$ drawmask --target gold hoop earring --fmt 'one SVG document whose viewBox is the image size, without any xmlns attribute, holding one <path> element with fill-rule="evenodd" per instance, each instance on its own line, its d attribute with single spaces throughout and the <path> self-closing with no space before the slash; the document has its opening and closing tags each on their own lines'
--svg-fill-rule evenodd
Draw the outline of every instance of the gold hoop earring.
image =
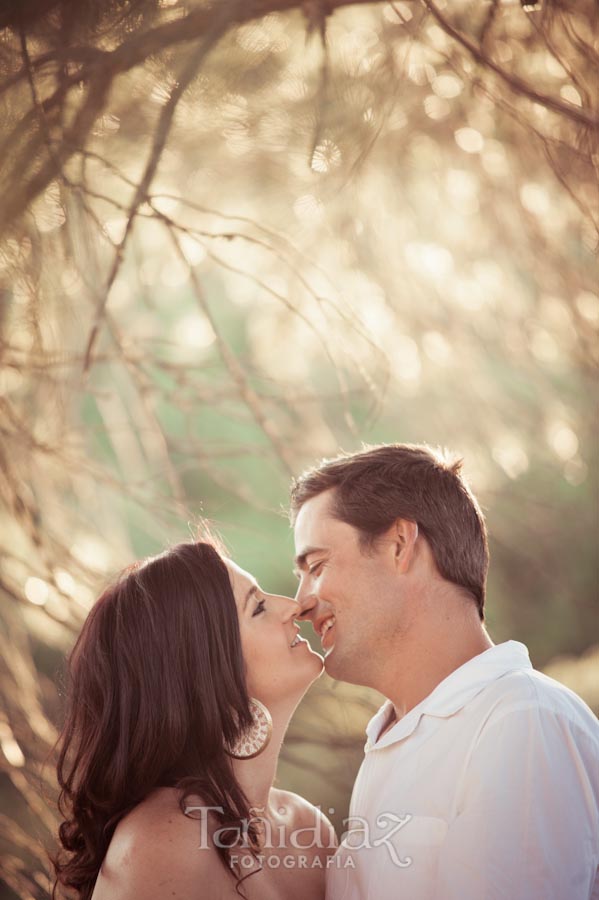
<svg viewBox="0 0 599 900">
<path fill-rule="evenodd" d="M 250 706 L 253 722 L 249 729 L 242 733 L 234 744 L 226 746 L 226 752 L 232 757 L 239 760 L 255 758 L 264 751 L 272 736 L 273 727 L 272 718 L 268 709 L 259 701 L 254 698 L 250 698 Z"/>
</svg>

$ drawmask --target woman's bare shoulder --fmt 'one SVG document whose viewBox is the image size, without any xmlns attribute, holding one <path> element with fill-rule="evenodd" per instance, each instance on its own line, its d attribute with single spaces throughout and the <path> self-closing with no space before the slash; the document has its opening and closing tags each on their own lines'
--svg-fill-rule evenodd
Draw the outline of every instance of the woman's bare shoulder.
<svg viewBox="0 0 599 900">
<path fill-rule="evenodd" d="M 336 847 L 338 843 L 336 833 L 330 821 L 320 808 L 312 804 L 305 798 L 293 792 L 279 789 L 273 789 L 274 799 L 280 810 L 285 810 L 285 814 L 289 819 L 292 828 L 298 829 L 305 828 L 315 828 L 319 831 L 327 847 Z"/>
<path fill-rule="evenodd" d="M 122 819 L 115 831 L 101 868 L 93 895 L 93 900 L 133 900 L 142 896 L 147 900 L 184 899 L 201 896 L 206 885 L 213 886 L 213 896 L 226 895 L 230 879 L 210 841 L 202 845 L 201 820 L 184 815 L 179 804 L 179 792 L 170 788 L 159 788 Z M 201 805 L 201 798 L 189 798 L 189 805 Z"/>
</svg>

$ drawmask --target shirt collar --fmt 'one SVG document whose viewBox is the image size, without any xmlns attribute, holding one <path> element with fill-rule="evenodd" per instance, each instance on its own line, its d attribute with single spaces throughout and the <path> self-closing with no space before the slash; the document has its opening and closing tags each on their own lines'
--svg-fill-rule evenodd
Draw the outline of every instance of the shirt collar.
<svg viewBox="0 0 599 900">
<path fill-rule="evenodd" d="M 527 647 L 521 642 L 511 640 L 492 647 L 474 657 L 453 671 L 435 687 L 433 691 L 405 715 L 377 742 L 377 737 L 392 712 L 393 706 L 391 701 L 387 701 L 369 722 L 366 729 L 368 739 L 365 750 L 380 749 L 405 738 L 413 732 L 423 715 L 447 717 L 458 711 L 487 685 L 509 672 L 532 668 Z"/>
</svg>

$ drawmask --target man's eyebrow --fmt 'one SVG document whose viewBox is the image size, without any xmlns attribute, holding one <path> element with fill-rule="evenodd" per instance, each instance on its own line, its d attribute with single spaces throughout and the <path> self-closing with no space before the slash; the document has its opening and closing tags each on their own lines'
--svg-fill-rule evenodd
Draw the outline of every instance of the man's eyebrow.
<svg viewBox="0 0 599 900">
<path fill-rule="evenodd" d="M 304 568 L 306 564 L 306 560 L 308 556 L 314 553 L 326 552 L 326 548 L 311 546 L 305 549 L 302 553 L 296 556 L 295 561 L 295 566 L 294 570 Z"/>
<path fill-rule="evenodd" d="M 243 604 L 243 610 L 245 610 L 251 597 L 257 592 L 258 588 L 257 584 L 253 584 L 248 591 L 245 597 Z"/>
</svg>

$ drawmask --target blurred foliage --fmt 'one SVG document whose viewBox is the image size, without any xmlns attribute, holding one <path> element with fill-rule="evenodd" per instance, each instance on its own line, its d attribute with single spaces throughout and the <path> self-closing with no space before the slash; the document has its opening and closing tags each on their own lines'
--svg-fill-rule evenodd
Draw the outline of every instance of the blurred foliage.
<svg viewBox="0 0 599 900">
<path fill-rule="evenodd" d="M 252 3 L 130 0 L 102 4 L 30 0 L 0 9 L 0 157 L 1 423 L 0 776 L 0 897 L 45 898 L 49 887 L 44 852 L 55 832 L 53 773 L 47 758 L 60 723 L 59 674 L 62 660 L 101 585 L 125 563 L 189 536 L 202 515 L 216 523 L 236 559 L 272 590 L 293 593 L 292 538 L 284 515 L 289 477 L 316 458 L 376 441 L 430 441 L 458 449 L 488 518 L 492 556 L 487 625 L 495 642 L 512 637 L 528 643 L 534 664 L 575 688 L 598 711 L 597 432 L 593 418 L 599 312 L 596 272 L 599 15 L 596 3 L 547 2 L 529 11 L 509 0 L 381 3 L 256 0 Z M 321 679 L 299 709 L 286 743 L 278 781 L 324 807 L 340 827 L 362 751 L 364 725 L 380 700 L 371 692 Z"/>
</svg>

